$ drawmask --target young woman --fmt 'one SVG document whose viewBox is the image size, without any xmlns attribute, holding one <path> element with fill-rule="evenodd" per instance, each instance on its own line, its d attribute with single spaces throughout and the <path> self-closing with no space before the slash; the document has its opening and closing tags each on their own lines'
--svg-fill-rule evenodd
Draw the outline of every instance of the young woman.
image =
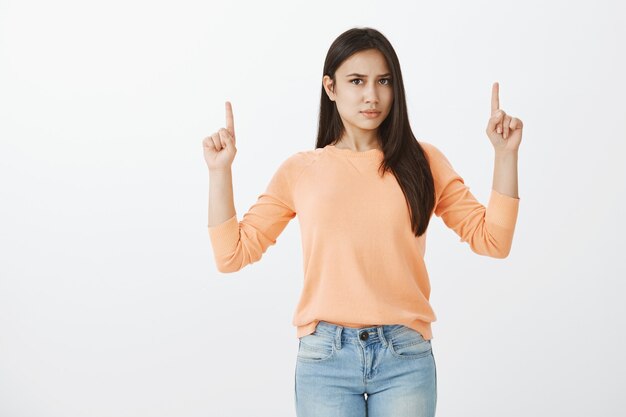
<svg viewBox="0 0 626 417">
<path fill-rule="evenodd" d="M 233 115 L 230 103 L 226 101 L 226 126 L 203 140 L 204 155 L 210 172 L 209 232 L 218 271 L 234 272 L 259 259 L 297 213 L 302 235 L 304 274 L 303 289 L 293 319 L 299 341 L 295 375 L 295 405 L 298 417 L 347 417 L 434 416 L 437 396 L 436 368 L 431 343 L 431 323 L 437 319 L 429 303 L 430 285 L 424 259 L 427 226 L 433 212 L 478 254 L 504 259 L 510 251 L 518 211 L 517 178 L 517 156 L 522 134 L 522 122 L 499 109 L 498 84 L 492 86 L 491 117 L 485 130 L 495 149 L 494 181 L 487 208 L 477 201 L 441 151 L 431 143 L 415 139 L 409 124 L 400 64 L 391 44 L 379 31 L 369 28 L 353 28 L 340 35 L 331 45 L 324 63 L 318 136 L 315 149 L 295 153 L 281 164 L 264 192 L 239 222 L 234 209 L 231 168 L 236 151 Z"/>
</svg>

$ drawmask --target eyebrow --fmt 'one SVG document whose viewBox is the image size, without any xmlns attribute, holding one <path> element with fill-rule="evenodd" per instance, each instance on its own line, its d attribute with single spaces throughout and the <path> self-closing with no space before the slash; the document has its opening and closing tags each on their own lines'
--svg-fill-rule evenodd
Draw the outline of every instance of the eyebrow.
<svg viewBox="0 0 626 417">
<path fill-rule="evenodd" d="M 367 75 L 355 73 L 351 73 L 351 74 L 346 75 L 346 77 L 355 76 L 365 78 L 367 78 Z M 378 76 L 380 77 L 389 76 L 392 74 L 390 73 L 385 73 L 387 74 L 382 74 Z"/>
</svg>

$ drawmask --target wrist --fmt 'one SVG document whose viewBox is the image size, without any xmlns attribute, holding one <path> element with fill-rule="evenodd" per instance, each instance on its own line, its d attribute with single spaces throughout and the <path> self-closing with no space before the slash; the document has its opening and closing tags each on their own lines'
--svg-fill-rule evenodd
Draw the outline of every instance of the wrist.
<svg viewBox="0 0 626 417">
<path fill-rule="evenodd" d="M 497 157 L 504 158 L 517 158 L 518 154 L 518 150 L 496 150 L 495 152 L 495 156 Z"/>
<path fill-rule="evenodd" d="M 229 167 L 227 168 L 221 168 L 209 169 L 209 174 L 212 175 L 219 175 L 230 174 L 231 172 L 231 168 Z"/>
</svg>

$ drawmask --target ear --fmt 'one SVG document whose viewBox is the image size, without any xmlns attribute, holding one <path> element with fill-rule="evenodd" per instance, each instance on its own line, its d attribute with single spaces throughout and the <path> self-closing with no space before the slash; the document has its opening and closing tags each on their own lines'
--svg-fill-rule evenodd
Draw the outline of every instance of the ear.
<svg viewBox="0 0 626 417">
<path fill-rule="evenodd" d="M 333 101 L 335 100 L 334 86 L 332 79 L 327 75 L 326 74 L 323 78 L 323 85 L 326 92 L 330 100 Z"/>
</svg>

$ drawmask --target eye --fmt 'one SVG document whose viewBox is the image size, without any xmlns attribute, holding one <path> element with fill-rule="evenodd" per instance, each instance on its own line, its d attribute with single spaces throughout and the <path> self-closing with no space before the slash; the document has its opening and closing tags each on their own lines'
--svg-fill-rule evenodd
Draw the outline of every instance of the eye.
<svg viewBox="0 0 626 417">
<path fill-rule="evenodd" d="M 387 82 L 382 84 L 384 85 L 390 85 L 391 83 L 391 78 L 383 78 L 378 81 L 385 81 Z M 359 84 L 354 84 L 354 80 L 355 81 L 362 81 L 362 79 L 358 78 L 357 79 L 353 79 L 349 81 L 352 83 L 353 83 L 353 85 L 361 85 Z"/>
</svg>

